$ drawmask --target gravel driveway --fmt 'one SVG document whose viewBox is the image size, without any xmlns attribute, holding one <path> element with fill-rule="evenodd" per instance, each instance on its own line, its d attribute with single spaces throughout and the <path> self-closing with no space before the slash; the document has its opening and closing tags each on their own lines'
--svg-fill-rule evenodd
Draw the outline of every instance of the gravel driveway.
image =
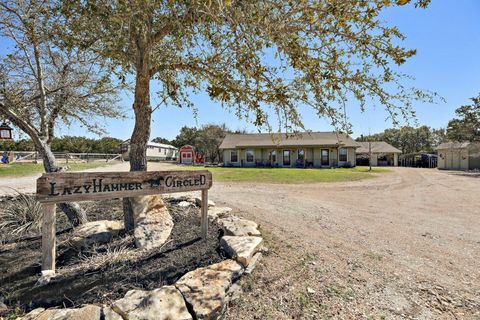
<svg viewBox="0 0 480 320">
<path fill-rule="evenodd" d="M 247 292 L 229 308 L 227 319 L 313 319 L 326 318 L 349 319 L 405 319 L 480 319 L 480 176 L 430 169 L 395 168 L 393 172 L 380 174 L 378 178 L 355 182 L 302 185 L 284 185 L 215 183 L 210 193 L 212 200 L 232 206 L 243 215 L 260 223 L 270 249 L 255 273 L 243 286 Z M 34 191 L 34 177 L 10 180 L 0 179 L 0 192 L 12 184 L 24 191 Z M 128 171 L 128 163 L 94 170 Z M 169 169 L 171 165 L 153 163 L 149 170 Z"/>
<path fill-rule="evenodd" d="M 270 319 L 302 318 L 379 319 L 403 318 L 422 319 L 442 318 L 449 319 L 480 319 L 480 176 L 431 169 L 397 168 L 392 173 L 382 174 L 379 178 L 351 183 L 334 184 L 292 185 L 216 184 L 211 195 L 244 211 L 246 216 L 254 219 L 271 233 L 272 253 L 265 258 L 259 272 L 252 281 L 250 292 L 229 311 L 229 319 L 248 318 L 261 314 Z"/>
</svg>

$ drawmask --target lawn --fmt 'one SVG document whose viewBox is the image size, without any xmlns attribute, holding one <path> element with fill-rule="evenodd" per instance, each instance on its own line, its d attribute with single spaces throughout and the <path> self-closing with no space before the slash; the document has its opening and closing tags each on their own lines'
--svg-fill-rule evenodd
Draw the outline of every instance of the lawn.
<svg viewBox="0 0 480 320">
<path fill-rule="evenodd" d="M 392 171 L 384 168 L 373 168 L 370 173 L 366 167 L 327 169 L 304 169 L 282 168 L 236 168 L 208 167 L 207 169 L 212 172 L 214 181 L 235 182 L 251 182 L 291 184 L 326 182 L 335 182 L 356 181 L 375 177 L 374 173 L 384 173 Z"/>
<path fill-rule="evenodd" d="M 38 164 L 21 162 L 17 162 L 10 164 L 0 164 L 0 177 L 15 176 L 15 177 L 32 175 L 44 172 L 43 164 L 39 163 Z M 78 171 L 109 165 L 117 162 L 112 162 L 108 163 L 101 161 L 95 161 L 97 162 L 81 163 L 58 163 L 62 166 L 67 166 L 71 169 L 68 171 Z"/>
</svg>

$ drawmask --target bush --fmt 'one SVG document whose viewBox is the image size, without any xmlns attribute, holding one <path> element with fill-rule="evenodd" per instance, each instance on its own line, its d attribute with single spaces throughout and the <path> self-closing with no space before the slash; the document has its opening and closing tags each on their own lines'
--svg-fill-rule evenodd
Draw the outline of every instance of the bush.
<svg viewBox="0 0 480 320">
<path fill-rule="evenodd" d="M 33 195 L 29 195 L 16 191 L 19 195 L 11 200 L 5 207 L 0 210 L 0 230 L 4 230 L 8 229 L 9 232 L 13 234 L 24 234 L 34 229 L 39 229 L 41 225 L 42 215 L 41 204 L 37 201 Z"/>
<path fill-rule="evenodd" d="M 353 167 L 351 162 L 349 161 L 345 162 L 347 163 L 342 164 L 341 168 L 351 168 Z"/>
</svg>

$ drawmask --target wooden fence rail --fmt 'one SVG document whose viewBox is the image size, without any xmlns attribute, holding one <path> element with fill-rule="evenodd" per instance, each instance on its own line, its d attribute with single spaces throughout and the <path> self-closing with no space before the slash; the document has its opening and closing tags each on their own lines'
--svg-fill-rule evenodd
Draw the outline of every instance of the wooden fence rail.
<svg viewBox="0 0 480 320">
<path fill-rule="evenodd" d="M 53 154 L 57 160 L 64 161 L 68 163 L 71 161 L 74 162 L 106 161 L 107 162 L 115 160 L 123 161 L 122 155 L 117 153 L 81 153 L 59 152 L 54 152 Z M 0 151 L 0 155 L 6 152 L 13 152 L 15 156 L 15 161 L 22 161 L 41 160 L 39 153 L 35 151 Z"/>
</svg>

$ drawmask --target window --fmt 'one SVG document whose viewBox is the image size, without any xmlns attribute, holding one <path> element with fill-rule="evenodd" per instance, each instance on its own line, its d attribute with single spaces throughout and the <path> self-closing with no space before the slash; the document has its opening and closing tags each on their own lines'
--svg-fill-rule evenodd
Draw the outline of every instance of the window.
<svg viewBox="0 0 480 320">
<path fill-rule="evenodd" d="M 10 138 L 10 132 L 6 130 L 0 130 L 1 136 L 1 138 Z"/>
<path fill-rule="evenodd" d="M 247 150 L 246 153 L 246 161 L 252 163 L 250 162 L 254 162 L 254 151 L 252 150 Z"/>
<path fill-rule="evenodd" d="M 231 153 L 231 162 L 238 162 L 238 154 L 237 150 L 232 150 Z"/>
<path fill-rule="evenodd" d="M 298 160 L 299 162 L 303 162 L 305 159 L 305 151 L 303 149 L 299 149 L 298 152 Z"/>
<path fill-rule="evenodd" d="M 347 160 L 347 152 L 348 152 L 346 148 L 340 148 L 339 153 L 339 161 L 341 161 L 346 162 Z"/>
<path fill-rule="evenodd" d="M 290 166 L 290 150 L 284 150 L 283 153 L 283 165 L 286 166 Z"/>
</svg>

